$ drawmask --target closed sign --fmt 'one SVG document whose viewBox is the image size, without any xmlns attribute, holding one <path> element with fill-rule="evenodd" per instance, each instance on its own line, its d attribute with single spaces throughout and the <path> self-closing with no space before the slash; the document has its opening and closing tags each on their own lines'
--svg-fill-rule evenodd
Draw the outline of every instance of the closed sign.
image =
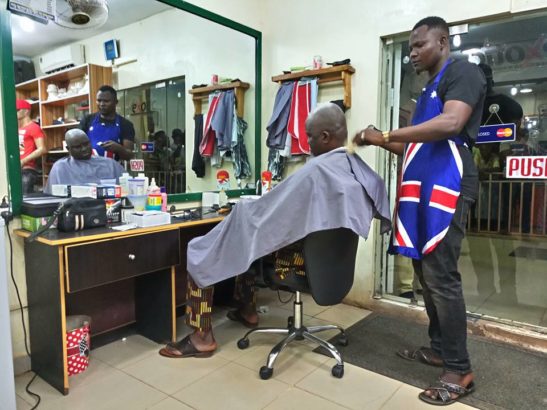
<svg viewBox="0 0 547 410">
<path fill-rule="evenodd" d="M 547 156 L 520 156 L 518 157 L 507 157 L 506 164 L 506 178 L 535 179 L 547 179 Z"/>
</svg>

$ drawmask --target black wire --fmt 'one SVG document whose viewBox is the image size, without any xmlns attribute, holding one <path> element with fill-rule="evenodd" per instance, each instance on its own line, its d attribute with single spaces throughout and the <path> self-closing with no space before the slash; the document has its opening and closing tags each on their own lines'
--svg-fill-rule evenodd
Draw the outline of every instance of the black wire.
<svg viewBox="0 0 547 410">
<path fill-rule="evenodd" d="M 285 301 L 284 302 L 281 298 L 281 295 L 279 290 L 277 290 L 277 294 L 279 301 L 283 304 L 289 303 L 293 298 L 294 294 L 295 293 L 291 293 L 290 297 Z"/>
<path fill-rule="evenodd" d="M 13 263 L 13 248 L 11 236 L 9 230 L 9 223 L 6 219 L 6 230 L 9 242 L 10 256 L 10 272 L 12 281 L 15 288 L 18 301 L 20 307 L 24 338 L 24 343 L 26 352 L 29 357 L 31 356 L 29 347 L 28 346 L 26 325 L 25 324 L 23 306 L 20 295 L 19 289 L 16 282 L 14 274 Z M 37 400 L 36 404 L 30 409 L 33 410 L 37 408 L 41 401 L 41 397 L 37 394 L 29 390 L 30 386 L 37 376 L 37 374 L 35 374 L 26 386 L 25 389 L 28 394 L 36 398 Z"/>
</svg>

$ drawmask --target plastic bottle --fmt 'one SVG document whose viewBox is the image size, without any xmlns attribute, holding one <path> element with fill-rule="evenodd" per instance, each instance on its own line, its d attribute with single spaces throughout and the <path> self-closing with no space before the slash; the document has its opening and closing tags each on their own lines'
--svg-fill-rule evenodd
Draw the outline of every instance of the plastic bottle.
<svg viewBox="0 0 547 410">
<path fill-rule="evenodd" d="M 147 203 L 146 210 L 161 210 L 162 206 L 162 197 L 160 189 L 156 183 L 155 178 L 152 178 L 149 186 L 147 192 Z"/>
<path fill-rule="evenodd" d="M 149 178 L 143 173 L 138 173 L 138 176 L 136 176 L 140 179 L 142 179 L 145 181 L 144 184 L 144 191 L 145 195 L 148 191 L 149 183 Z"/>
<path fill-rule="evenodd" d="M 129 173 L 123 173 L 119 178 L 119 183 L 121 190 L 121 195 L 122 197 L 126 197 L 129 193 L 129 181 L 130 177 Z"/>
<path fill-rule="evenodd" d="M 162 200 L 161 209 L 162 212 L 167 212 L 167 196 L 166 189 L 163 185 L 161 188 L 160 186 L 160 191 Z"/>
</svg>

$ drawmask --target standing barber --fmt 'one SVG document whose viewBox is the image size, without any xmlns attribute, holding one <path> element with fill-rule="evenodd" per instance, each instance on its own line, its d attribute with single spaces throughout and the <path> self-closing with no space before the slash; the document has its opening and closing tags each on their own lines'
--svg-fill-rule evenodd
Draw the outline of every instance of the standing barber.
<svg viewBox="0 0 547 410">
<path fill-rule="evenodd" d="M 133 151 L 135 135 L 135 131 L 132 123 L 124 118 L 116 112 L 116 106 L 118 102 L 116 90 L 109 85 L 104 85 L 99 88 L 96 98 L 99 111 L 83 118 L 80 124 L 80 129 L 84 131 L 90 138 L 93 150 L 99 156 L 103 156 L 113 158 L 117 160 L 130 160 L 133 156 Z"/>
<path fill-rule="evenodd" d="M 450 56 L 448 23 L 438 17 L 428 17 L 415 24 L 410 36 L 410 58 L 416 72 L 428 72 L 429 80 L 418 100 L 411 126 L 395 130 L 382 132 L 370 127 L 358 133 L 353 140 L 357 145 L 376 145 L 403 156 L 402 175 L 390 252 L 413 258 L 413 267 L 422 284 L 424 301 L 429 319 L 430 348 L 423 347 L 413 351 L 404 350 L 397 353 L 404 358 L 445 368 L 437 383 L 420 393 L 419 398 L 432 404 L 449 404 L 474 390 L 473 375 L 467 350 L 466 335 L 467 325 L 461 278 L 457 266 L 469 208 L 476 198 L 478 177 L 470 149 L 479 129 L 486 88 L 485 77 L 477 66 L 463 60 L 453 60 Z"/>
</svg>

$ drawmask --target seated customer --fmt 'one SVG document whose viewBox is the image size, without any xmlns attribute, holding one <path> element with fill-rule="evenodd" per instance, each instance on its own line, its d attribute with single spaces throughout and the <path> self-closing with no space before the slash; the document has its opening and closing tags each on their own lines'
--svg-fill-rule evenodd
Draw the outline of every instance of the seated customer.
<svg viewBox="0 0 547 410">
<path fill-rule="evenodd" d="M 90 183 L 100 183 L 101 180 L 108 179 L 118 179 L 124 171 L 123 167 L 116 161 L 110 158 L 104 157 L 92 156 L 92 150 L 89 138 L 85 132 L 79 129 L 72 129 L 66 132 L 65 137 L 66 144 L 70 155 L 55 162 L 49 174 L 46 186 L 44 190 L 45 193 L 51 193 L 52 185 L 56 184 L 79 185 Z"/>
<path fill-rule="evenodd" d="M 171 357 L 210 356 L 217 346 L 212 331 L 211 318 L 212 296 L 212 284 L 248 271 L 252 262 L 297 242 L 313 232 L 343 227 L 350 229 L 366 239 L 369 232 L 371 220 L 375 217 L 381 220 L 381 231 L 386 232 L 390 226 L 390 215 L 386 191 L 382 179 L 356 155 L 349 154 L 344 147 L 347 136 L 346 120 L 341 109 L 332 103 L 316 108 L 306 121 L 306 130 L 311 151 L 315 157 L 267 194 L 256 200 L 242 200 L 233 209 L 231 214 L 206 235 L 192 240 L 188 246 L 187 258 L 188 282 L 186 322 L 195 331 L 178 342 L 170 344 L 159 351 L 161 355 Z M 236 295 L 240 303 L 240 309 L 229 313 L 229 319 L 240 321 L 248 327 L 257 326 L 258 318 L 254 309 L 253 277 L 251 273 L 247 273 L 236 280 Z"/>
</svg>

